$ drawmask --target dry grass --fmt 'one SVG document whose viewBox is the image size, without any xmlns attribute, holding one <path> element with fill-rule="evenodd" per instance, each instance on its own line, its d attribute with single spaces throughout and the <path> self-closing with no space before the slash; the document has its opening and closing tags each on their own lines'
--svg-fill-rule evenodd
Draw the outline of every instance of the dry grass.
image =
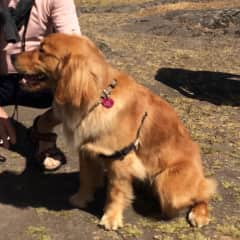
<svg viewBox="0 0 240 240">
<path fill-rule="evenodd" d="M 214 1 L 200 2 L 187 2 L 189 1 L 176 3 L 168 4 L 163 4 L 142 10 L 140 15 L 145 15 L 161 13 L 166 13 L 171 11 L 184 10 L 205 10 L 214 9 L 233 8 L 240 7 L 240 1 L 238 0 L 230 0 L 232 1 L 226 0 L 221 1 L 217 0 L 212 0 Z"/>
<path fill-rule="evenodd" d="M 146 0 L 130 0 L 132 1 L 126 0 L 95 0 L 75 0 L 76 5 L 79 6 L 94 6 L 99 5 L 97 6 L 116 5 L 123 5 L 131 3 L 132 4 L 137 3 L 140 4 L 138 3 L 150 2 Z"/>
</svg>

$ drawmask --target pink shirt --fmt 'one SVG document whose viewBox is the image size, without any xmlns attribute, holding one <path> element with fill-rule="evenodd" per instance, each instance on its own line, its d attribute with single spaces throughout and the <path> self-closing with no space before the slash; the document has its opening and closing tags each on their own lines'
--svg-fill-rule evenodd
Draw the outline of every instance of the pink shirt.
<svg viewBox="0 0 240 240">
<path fill-rule="evenodd" d="M 26 37 L 26 51 L 31 50 L 37 47 L 40 43 L 43 38 L 48 34 L 54 32 L 62 32 L 72 34 L 81 34 L 75 7 L 74 0 L 36 0 L 31 10 L 30 16 L 25 37 Z M 4 40 L 2 33 L 0 31 L 0 75 L 5 74 L 12 73 L 16 72 L 10 61 L 10 55 L 21 52 L 21 42 L 13 44 L 11 43 L 7 44 Z M 4 8 L 11 7 L 15 7 L 19 0 L 0 0 L 0 6 Z M 19 32 L 21 38 L 24 31 L 24 26 Z"/>
</svg>

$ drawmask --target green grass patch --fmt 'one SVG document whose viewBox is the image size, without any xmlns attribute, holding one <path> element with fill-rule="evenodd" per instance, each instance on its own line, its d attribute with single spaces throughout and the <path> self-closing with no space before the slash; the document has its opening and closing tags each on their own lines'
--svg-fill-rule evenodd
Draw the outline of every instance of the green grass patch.
<svg viewBox="0 0 240 240">
<path fill-rule="evenodd" d="M 134 237 L 136 238 L 142 235 L 143 234 L 142 230 L 141 230 L 135 225 L 130 224 L 126 224 L 122 230 L 121 228 L 121 232 L 122 232 L 124 236 L 129 237 Z"/>
<path fill-rule="evenodd" d="M 227 235 L 235 238 L 238 239 L 240 238 L 240 228 L 232 224 L 225 224 L 223 225 L 217 225 L 217 231 L 223 233 L 225 235 Z"/>
<path fill-rule="evenodd" d="M 51 238 L 48 233 L 47 229 L 43 226 L 29 226 L 26 231 L 27 233 L 32 239 L 37 240 L 51 240 Z"/>
</svg>

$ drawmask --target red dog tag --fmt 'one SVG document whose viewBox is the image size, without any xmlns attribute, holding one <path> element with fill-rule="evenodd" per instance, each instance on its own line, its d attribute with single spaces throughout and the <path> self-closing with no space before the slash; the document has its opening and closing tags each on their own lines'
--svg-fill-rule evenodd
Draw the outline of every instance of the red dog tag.
<svg viewBox="0 0 240 240">
<path fill-rule="evenodd" d="M 113 99 L 109 98 L 103 98 L 101 102 L 102 105 L 107 108 L 111 108 L 114 104 L 114 103 Z"/>
</svg>

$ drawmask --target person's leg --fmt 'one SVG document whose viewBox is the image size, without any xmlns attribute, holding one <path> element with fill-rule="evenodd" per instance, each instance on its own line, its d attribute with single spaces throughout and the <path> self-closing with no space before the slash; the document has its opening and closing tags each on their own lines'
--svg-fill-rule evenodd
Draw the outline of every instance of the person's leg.
<svg viewBox="0 0 240 240">
<path fill-rule="evenodd" d="M 53 108 L 49 108 L 48 110 L 34 120 L 34 122 L 31 133 L 32 139 L 37 145 L 37 150 L 36 157 L 41 167 L 45 170 L 55 170 L 59 168 L 63 164 L 66 162 L 65 156 L 63 154 L 57 147 L 56 144 L 57 135 L 53 131 L 54 127 L 61 123 L 55 116 L 52 109 Z M 34 93 L 23 90 L 24 89 L 19 89 L 17 95 L 16 100 L 18 104 L 22 106 L 26 106 L 38 108 L 44 108 L 52 106 L 53 96 L 53 92 L 49 89 L 45 89 Z"/>
<path fill-rule="evenodd" d="M 34 121 L 33 125 L 31 129 L 31 138 L 34 143 L 36 143 L 37 149 L 36 157 L 38 162 L 40 166 L 43 170 L 49 170 L 47 171 L 57 170 L 62 164 L 66 163 L 66 160 L 64 154 L 56 147 L 57 136 L 53 131 L 54 127 L 59 124 L 61 124 L 59 120 L 55 118 L 52 108 L 51 108 L 45 112 L 41 115 L 37 116 L 37 117 Z"/>
<path fill-rule="evenodd" d="M 16 104 L 20 106 L 26 106 L 34 108 L 50 108 L 44 113 L 36 118 L 33 125 L 31 132 L 33 133 L 34 139 L 35 146 L 37 146 L 36 151 L 36 157 L 38 161 L 40 161 L 42 167 L 47 170 L 54 170 L 58 168 L 63 163 L 65 163 L 65 158 L 61 151 L 56 147 L 56 135 L 53 131 L 53 128 L 61 122 L 55 118 L 51 106 L 52 106 L 53 94 L 51 90 L 45 89 L 41 91 L 35 92 L 29 92 L 18 87 L 18 77 L 14 75 L 10 75 L 8 76 L 0 76 L 0 106 L 14 105 Z"/>
<path fill-rule="evenodd" d="M 29 92 L 20 88 L 18 83 L 19 79 L 18 75 L 16 74 L 12 74 L 4 76 L 0 76 L 0 106 L 14 105 L 16 104 L 20 106 L 26 106 L 36 108 L 47 108 L 51 107 L 53 99 L 53 94 L 51 90 L 49 89 L 44 89 L 38 92 Z"/>
<path fill-rule="evenodd" d="M 14 104 L 15 95 L 16 91 L 17 83 L 17 78 L 13 76 L 12 77 L 4 76 L 0 76 L 0 106 L 5 106 Z"/>
<path fill-rule="evenodd" d="M 13 81 L 8 81 L 10 80 L 8 77 L 0 75 L 0 117 L 1 121 L 4 119 L 7 121 L 9 121 L 5 119 L 8 118 L 8 115 L 2 107 L 13 104 L 14 100 L 15 91 L 16 87 L 16 76 L 14 76 L 11 80 Z M 6 147 L 10 145 L 7 143 L 9 145 L 4 144 L 4 138 L 8 132 L 4 123 L 5 122 L 1 122 L 1 126 L 0 125 L 1 131 L 1 140 L 2 142 L 0 146 L 2 147 Z M 6 158 L 4 156 L 0 155 L 0 162 L 2 162 L 6 161 Z M 15 132 L 13 127 L 14 136 L 14 140 L 15 138 Z M 10 121 L 9 120 L 10 125 L 11 125 Z M 12 126 L 9 127 L 13 128 L 12 127 Z"/>
<path fill-rule="evenodd" d="M 50 108 L 52 106 L 53 96 L 52 90 L 48 89 L 44 89 L 39 91 L 34 92 L 30 92 L 25 90 L 20 87 L 18 87 L 16 96 L 14 101 L 19 105 L 21 106 L 25 106 L 29 107 L 42 109 L 46 108 Z"/>
</svg>

